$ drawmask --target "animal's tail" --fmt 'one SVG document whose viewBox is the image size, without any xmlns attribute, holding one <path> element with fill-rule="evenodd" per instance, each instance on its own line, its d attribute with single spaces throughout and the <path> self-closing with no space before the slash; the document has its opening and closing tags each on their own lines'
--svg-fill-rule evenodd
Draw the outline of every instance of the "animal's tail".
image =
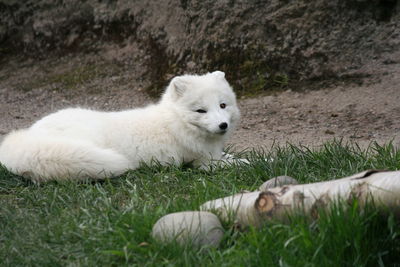
<svg viewBox="0 0 400 267">
<path fill-rule="evenodd" d="M 130 167 L 129 161 L 125 157 L 110 149 L 106 149 L 100 148 L 88 142 L 76 141 L 71 139 L 48 136 L 26 130 L 20 130 L 11 133 L 5 138 L 0 146 L 0 162 L 13 173 L 26 177 L 38 182 L 50 180 L 79 179 L 91 178 L 102 179 L 121 174 Z"/>
</svg>

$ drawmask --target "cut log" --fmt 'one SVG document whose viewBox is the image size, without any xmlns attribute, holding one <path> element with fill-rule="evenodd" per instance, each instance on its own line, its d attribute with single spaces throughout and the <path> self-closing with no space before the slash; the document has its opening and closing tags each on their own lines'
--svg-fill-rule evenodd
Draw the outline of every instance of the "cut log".
<svg viewBox="0 0 400 267">
<path fill-rule="evenodd" d="M 252 226 L 259 227 L 267 220 L 286 221 L 290 215 L 298 213 L 310 216 L 316 216 L 319 208 L 327 209 L 336 203 L 358 200 L 362 208 L 368 202 L 372 202 L 378 207 L 385 207 L 398 214 L 400 210 L 400 171 L 383 171 L 369 170 L 345 178 L 323 182 L 295 185 L 288 185 L 281 187 L 270 188 L 262 192 L 260 191 L 239 194 L 219 199 L 206 202 L 199 208 L 202 210 L 211 211 L 217 214 L 222 221 L 227 222 L 234 222 L 240 227 Z"/>
<path fill-rule="evenodd" d="M 271 188 L 277 187 L 281 187 L 285 185 L 293 184 L 298 184 L 298 181 L 292 177 L 288 176 L 277 176 L 279 177 L 275 177 L 268 180 L 261 185 L 258 190 L 261 191 L 266 191 Z"/>
<path fill-rule="evenodd" d="M 223 228 L 218 218 L 215 214 L 207 212 L 191 211 L 187 211 L 185 212 L 180 212 L 169 214 L 159 219 L 153 227 L 151 235 L 154 239 L 166 244 L 176 241 L 179 245 L 185 245 L 190 244 L 195 247 L 206 246 L 218 246 L 224 234 Z"/>
</svg>

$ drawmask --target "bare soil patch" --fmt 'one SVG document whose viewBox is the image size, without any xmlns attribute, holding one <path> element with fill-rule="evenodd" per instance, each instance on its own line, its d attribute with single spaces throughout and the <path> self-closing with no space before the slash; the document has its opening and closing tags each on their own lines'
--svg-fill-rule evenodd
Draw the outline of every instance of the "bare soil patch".
<svg viewBox="0 0 400 267">
<path fill-rule="evenodd" d="M 372 142 L 386 143 L 392 140 L 396 146 L 400 141 L 400 54 L 393 54 L 390 61 L 377 59 L 364 66 L 359 72 L 371 74 L 359 84 L 343 83 L 319 90 L 292 91 L 291 89 L 255 97 L 240 98 L 239 102 L 242 115 L 242 122 L 230 142 L 238 149 L 268 147 L 274 144 L 282 145 L 288 143 L 317 146 L 335 138 L 358 143 L 363 147 Z M 139 107 L 157 100 L 150 98 L 144 90 L 143 85 L 137 78 L 141 70 L 140 66 L 119 64 L 103 55 L 88 54 L 86 55 L 74 55 L 37 61 L 28 60 L 21 58 L 13 58 L 1 64 L 0 73 L 0 135 L 4 135 L 14 129 L 27 127 L 43 116 L 62 108 L 78 106 L 103 110 L 118 110 Z"/>
</svg>

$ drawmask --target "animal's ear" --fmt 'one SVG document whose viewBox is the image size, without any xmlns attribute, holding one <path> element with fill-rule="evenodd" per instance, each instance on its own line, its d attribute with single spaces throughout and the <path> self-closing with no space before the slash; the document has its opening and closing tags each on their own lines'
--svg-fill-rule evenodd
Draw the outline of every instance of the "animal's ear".
<svg viewBox="0 0 400 267">
<path fill-rule="evenodd" d="M 217 77 L 221 79 L 224 79 L 225 81 L 225 73 L 221 71 L 215 71 L 211 73 L 213 74 L 211 75 L 215 75 L 213 76 Z"/>
<path fill-rule="evenodd" d="M 173 78 L 169 86 L 169 90 L 171 90 L 172 95 L 176 97 L 177 98 L 181 97 L 187 89 L 189 85 L 189 81 L 184 77 L 183 76 L 180 76 Z"/>
</svg>

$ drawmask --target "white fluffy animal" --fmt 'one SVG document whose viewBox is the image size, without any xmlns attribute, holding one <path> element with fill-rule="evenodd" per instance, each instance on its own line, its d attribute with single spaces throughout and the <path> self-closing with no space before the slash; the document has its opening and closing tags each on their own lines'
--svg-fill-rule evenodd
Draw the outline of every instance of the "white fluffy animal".
<svg viewBox="0 0 400 267">
<path fill-rule="evenodd" d="M 65 109 L 49 115 L 38 121 L 29 128 L 11 132 L 4 140 L 0 147 L 0 162 L 13 173 L 29 178 L 37 182 L 52 180 L 93 178 L 98 179 L 119 175 L 130 169 L 135 169 L 143 162 L 149 164 L 155 159 L 163 164 L 179 164 L 192 161 L 195 166 L 207 168 L 212 160 L 232 161 L 232 158 L 224 157 L 222 152 L 225 142 L 235 127 L 240 117 L 234 92 L 226 80 L 224 72 L 216 71 L 201 76 L 191 75 L 178 76 L 173 79 L 158 103 L 144 108 L 115 112 L 102 112 L 77 108 Z"/>
</svg>

